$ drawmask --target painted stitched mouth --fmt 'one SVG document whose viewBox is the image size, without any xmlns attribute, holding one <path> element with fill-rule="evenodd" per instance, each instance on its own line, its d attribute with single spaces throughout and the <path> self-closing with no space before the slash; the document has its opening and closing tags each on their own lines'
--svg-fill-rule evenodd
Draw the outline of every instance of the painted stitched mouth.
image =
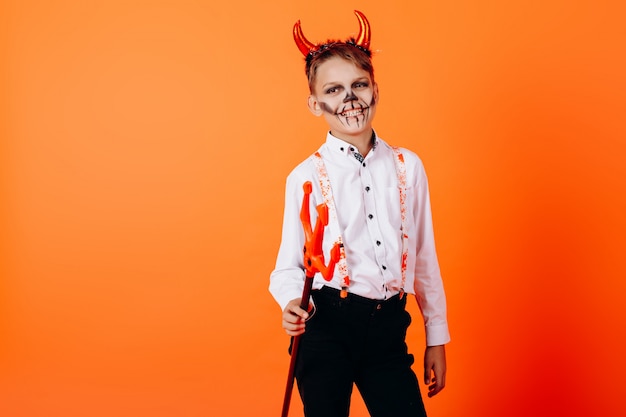
<svg viewBox="0 0 626 417">
<path fill-rule="evenodd" d="M 363 114 L 366 109 L 362 108 L 358 108 L 360 109 L 352 109 L 346 110 L 343 112 L 338 114 L 341 116 L 344 117 L 357 117 Z"/>
</svg>

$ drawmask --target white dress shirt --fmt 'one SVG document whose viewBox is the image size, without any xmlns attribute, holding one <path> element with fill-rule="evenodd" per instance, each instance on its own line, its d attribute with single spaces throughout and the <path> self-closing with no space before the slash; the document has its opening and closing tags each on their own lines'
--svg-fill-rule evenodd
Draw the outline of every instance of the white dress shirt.
<svg viewBox="0 0 626 417">
<path fill-rule="evenodd" d="M 330 221 L 325 230 L 323 248 L 327 264 L 330 249 L 340 234 L 343 239 L 350 279 L 349 292 L 372 299 L 385 300 L 400 292 L 402 279 L 401 268 L 402 243 L 400 199 L 393 149 L 377 136 L 375 145 L 361 162 L 356 148 L 328 133 L 326 141 L 319 149 L 327 170 L 339 222 Z M 406 169 L 408 256 L 405 287 L 404 291 L 415 295 L 424 319 L 427 346 L 446 344 L 450 340 L 446 316 L 446 300 L 435 248 L 427 179 L 422 163 L 415 153 L 402 148 Z M 275 268 L 270 277 L 270 291 L 282 309 L 292 300 L 302 296 L 304 278 L 303 255 L 304 235 L 300 217 L 304 182 L 311 181 L 313 188 L 310 200 L 311 221 L 314 226 L 317 217 L 316 206 L 323 203 L 317 172 L 314 162 L 309 158 L 297 166 L 287 177 L 282 237 Z M 340 277 L 335 267 L 335 275 L 329 283 L 319 273 L 315 276 L 313 288 L 318 289 L 326 285 L 340 290 Z"/>
</svg>

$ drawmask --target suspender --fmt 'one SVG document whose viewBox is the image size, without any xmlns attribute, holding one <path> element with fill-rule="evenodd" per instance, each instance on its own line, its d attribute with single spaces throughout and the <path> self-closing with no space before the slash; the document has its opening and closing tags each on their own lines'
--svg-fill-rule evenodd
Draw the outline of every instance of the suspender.
<svg viewBox="0 0 626 417">
<path fill-rule="evenodd" d="M 350 284 L 349 272 L 345 254 L 345 250 L 338 221 L 338 218 L 331 186 L 325 164 L 320 153 L 316 151 L 311 157 L 316 167 L 320 188 L 323 199 L 329 210 L 329 222 L 335 222 L 336 230 L 340 231 L 336 241 L 340 245 L 340 258 L 337 264 L 341 283 L 341 298 L 347 297 L 348 288 Z M 392 147 L 395 155 L 394 159 L 398 183 L 400 199 L 401 222 L 402 244 L 401 267 L 401 280 L 400 298 L 404 297 L 404 288 L 406 280 L 406 273 L 408 253 L 408 236 L 406 228 L 406 214 L 407 210 L 406 201 L 406 167 L 403 155 L 397 147 Z"/>
<path fill-rule="evenodd" d="M 341 283 L 341 297 L 343 298 L 347 297 L 347 291 L 350 284 L 350 280 L 343 242 L 339 226 L 337 213 L 335 205 L 329 178 L 327 173 L 325 164 L 319 152 L 315 152 L 312 157 L 316 167 L 321 191 L 324 202 L 328 208 L 329 214 L 329 222 L 333 222 L 339 232 L 336 242 L 339 243 L 340 251 L 340 258 L 336 265 L 339 272 Z"/>
<path fill-rule="evenodd" d="M 400 298 L 404 297 L 404 288 L 406 280 L 406 275 L 408 252 L 408 232 L 406 226 L 406 214 L 407 210 L 406 199 L 406 167 L 403 155 L 397 147 L 393 147 L 395 158 L 394 158 L 396 169 L 400 199 L 401 222 L 402 244 L 401 267 L 401 279 L 402 279 L 400 291 Z"/>
</svg>

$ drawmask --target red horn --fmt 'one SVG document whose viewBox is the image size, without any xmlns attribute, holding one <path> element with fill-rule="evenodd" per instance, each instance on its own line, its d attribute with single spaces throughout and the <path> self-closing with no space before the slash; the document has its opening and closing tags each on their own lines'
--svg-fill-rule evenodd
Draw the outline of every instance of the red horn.
<svg viewBox="0 0 626 417">
<path fill-rule="evenodd" d="M 306 57 L 310 52 L 316 48 L 316 45 L 307 40 L 303 34 L 301 27 L 299 19 L 294 26 L 293 33 L 295 42 L 302 54 Z"/>
<path fill-rule="evenodd" d="M 367 19 L 363 13 L 357 10 L 354 10 L 360 25 L 359 33 L 356 39 L 356 44 L 364 48 L 369 49 L 371 37 L 370 25 Z"/>
</svg>

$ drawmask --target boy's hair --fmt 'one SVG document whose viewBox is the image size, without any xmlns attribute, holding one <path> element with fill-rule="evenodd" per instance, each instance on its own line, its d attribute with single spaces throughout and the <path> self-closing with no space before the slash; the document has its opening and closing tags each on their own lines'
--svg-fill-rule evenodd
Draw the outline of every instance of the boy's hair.
<svg viewBox="0 0 626 417">
<path fill-rule="evenodd" d="M 331 42 L 329 41 L 321 46 L 314 54 L 312 53 L 307 56 L 305 69 L 308 80 L 310 92 L 313 93 L 317 74 L 318 67 L 323 63 L 332 58 L 337 57 L 353 63 L 359 68 L 367 72 L 370 76 L 372 83 L 374 83 L 374 70 L 371 58 L 371 52 L 361 47 L 350 41 L 344 42 Z"/>
<path fill-rule="evenodd" d="M 309 89 L 313 93 L 318 67 L 324 62 L 334 57 L 338 57 L 353 63 L 358 67 L 365 71 L 370 75 L 372 82 L 374 82 L 374 72 L 371 60 L 371 50 L 369 49 L 371 36 L 370 28 L 368 20 L 362 12 L 355 10 L 360 27 L 358 36 L 344 41 L 329 40 L 321 44 L 314 44 L 306 39 L 301 28 L 300 21 L 297 21 L 293 30 L 294 39 L 299 49 L 305 57 L 305 71 L 308 79 Z"/>
</svg>

